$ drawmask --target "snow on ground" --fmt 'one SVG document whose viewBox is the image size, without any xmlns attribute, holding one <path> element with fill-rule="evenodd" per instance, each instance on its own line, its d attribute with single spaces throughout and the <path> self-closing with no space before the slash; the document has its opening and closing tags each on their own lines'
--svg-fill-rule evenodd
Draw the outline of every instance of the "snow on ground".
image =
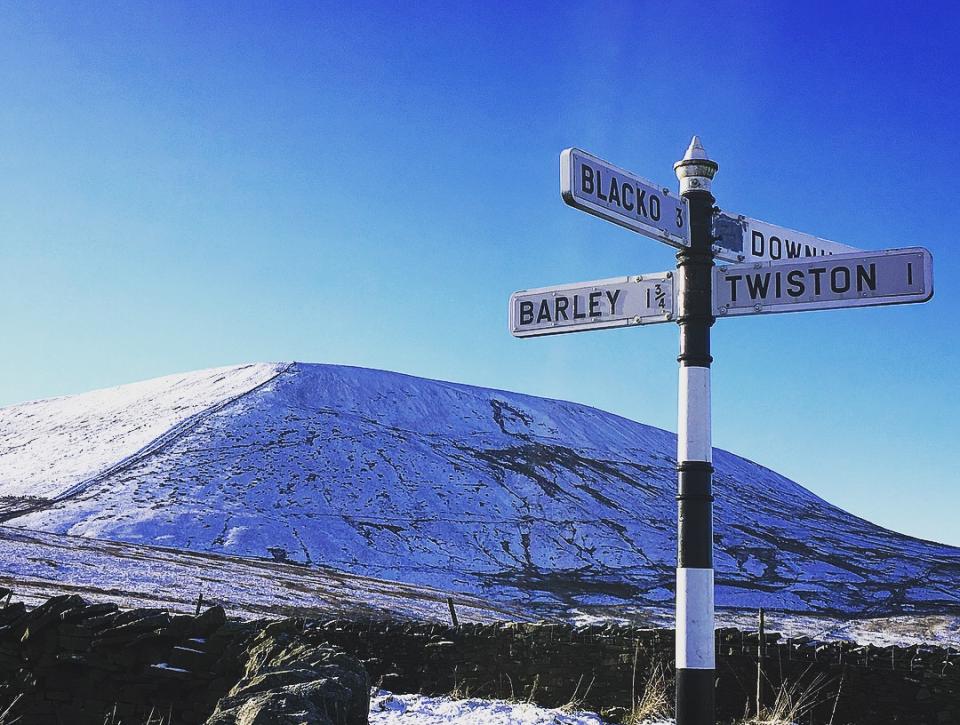
<svg viewBox="0 0 960 725">
<path fill-rule="evenodd" d="M 461 700 L 444 697 L 431 697 L 413 694 L 396 695 L 385 691 L 379 691 L 370 699 L 370 725 L 604 725 L 604 721 L 593 713 L 541 708 L 531 704 L 492 700 L 469 699 Z M 649 725 L 669 725 L 666 721 Z"/>
<path fill-rule="evenodd" d="M 445 592 L 420 585 L 415 586 L 352 575 L 330 569 L 243 558 L 217 556 L 21 530 L 0 526 L 0 587 L 12 588 L 15 598 L 33 607 L 55 594 L 76 593 L 97 602 L 112 601 L 123 607 L 161 607 L 172 611 L 193 612 L 200 591 L 208 604 L 222 604 L 230 617 L 251 618 L 266 616 L 345 617 L 377 616 L 443 622 L 450 621 Z M 509 607 L 456 595 L 456 608 L 462 622 L 520 620 L 527 617 Z"/>
<path fill-rule="evenodd" d="M 840 615 L 797 614 L 765 610 L 765 625 L 768 633 L 779 633 L 782 639 L 808 637 L 818 641 L 846 641 L 882 647 L 893 645 L 904 647 L 919 645 L 930 645 L 956 648 L 960 647 L 960 616 L 953 614 L 921 614 L 884 617 L 848 617 Z M 607 607 L 571 610 L 569 619 L 574 625 L 585 626 L 613 623 L 644 627 L 672 629 L 675 621 L 675 611 L 669 607 Z M 757 611 L 739 611 L 721 608 L 715 611 L 715 627 L 720 628 L 734 627 L 746 631 L 756 631 L 758 627 Z"/>
<path fill-rule="evenodd" d="M 353 575 L 331 569 L 236 557 L 227 557 L 29 531 L 0 526 L 0 586 L 14 589 L 16 598 L 33 607 L 55 594 L 78 593 L 94 601 L 112 601 L 124 607 L 164 607 L 176 611 L 193 611 L 200 590 L 208 603 L 221 603 L 230 615 L 245 618 L 265 616 L 389 616 L 441 622 L 450 621 L 445 592 L 429 587 Z M 855 619 L 767 612 L 767 628 L 786 637 L 810 636 L 820 640 L 845 640 L 878 646 L 926 644 L 960 647 L 960 618 L 953 616 L 923 615 L 865 619 Z M 674 614 L 670 607 L 605 607 L 572 611 L 570 619 L 577 625 L 620 623 L 646 627 L 673 628 Z M 501 603 L 456 594 L 458 616 L 465 622 L 520 621 L 535 619 L 535 613 Z M 756 629 L 755 614 L 718 610 L 716 626 Z"/>
<path fill-rule="evenodd" d="M 212 369 L 176 375 L 95 391 L 80 395 L 54 398 L 0 408 L 0 480 L 3 495 L 49 498 L 62 494 L 72 486 L 115 466 L 195 416 L 236 398 L 275 377 L 286 366 L 270 363 Z"/>
</svg>

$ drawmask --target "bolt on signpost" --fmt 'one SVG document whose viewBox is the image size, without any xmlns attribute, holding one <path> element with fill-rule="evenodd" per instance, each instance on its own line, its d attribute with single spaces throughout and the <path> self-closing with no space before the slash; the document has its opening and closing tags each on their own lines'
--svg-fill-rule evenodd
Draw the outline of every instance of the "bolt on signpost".
<svg viewBox="0 0 960 725">
<path fill-rule="evenodd" d="M 561 195 L 566 204 L 677 248 L 677 271 L 626 276 L 515 292 L 510 298 L 509 324 L 512 335 L 520 338 L 676 321 L 680 332 L 678 418 L 678 553 L 676 578 L 676 725 L 714 725 L 715 670 L 711 412 L 710 399 L 710 328 L 718 317 L 919 302 L 928 301 L 933 295 L 932 258 L 927 250 L 918 247 L 870 252 L 716 209 L 710 186 L 718 168 L 695 135 L 685 155 L 675 166 L 681 196 L 576 148 L 566 150 L 560 155 Z M 714 267 L 714 258 L 735 264 Z"/>
</svg>

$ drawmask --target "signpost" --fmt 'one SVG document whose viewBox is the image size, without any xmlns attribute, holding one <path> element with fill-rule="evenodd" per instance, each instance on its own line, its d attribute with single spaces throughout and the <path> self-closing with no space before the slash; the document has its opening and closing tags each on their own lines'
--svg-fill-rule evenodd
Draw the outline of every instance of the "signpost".
<svg viewBox="0 0 960 725">
<path fill-rule="evenodd" d="M 773 261 L 788 259 L 825 256 L 859 251 L 855 247 L 824 239 L 805 233 L 777 226 L 741 215 L 736 215 L 720 211 L 715 214 L 713 220 L 713 229 L 716 258 L 732 262 L 755 261 Z"/>
<path fill-rule="evenodd" d="M 561 196 L 568 205 L 679 248 L 689 246 L 689 226 L 686 205 L 682 199 L 670 194 L 669 189 L 655 184 L 576 148 L 563 150 L 560 157 L 560 174 Z"/>
<path fill-rule="evenodd" d="M 667 322 L 675 315 L 675 299 L 672 271 L 654 274 L 637 275 L 521 291 L 511 294 L 509 316 L 511 333 L 517 337 L 527 337 Z"/>
<path fill-rule="evenodd" d="M 869 252 L 743 216 L 716 212 L 710 184 L 719 166 L 706 153 L 695 135 L 683 159 L 674 165 L 682 197 L 580 150 L 567 148 L 560 156 L 562 199 L 569 205 L 678 248 L 677 271 L 519 291 L 510 297 L 510 330 L 517 338 L 650 324 L 676 319 L 680 331 L 678 422 L 678 542 L 676 608 L 676 725 L 715 725 L 714 690 L 715 669 L 711 409 L 710 376 L 710 329 L 717 317 L 923 302 L 933 295 L 931 252 L 918 247 Z M 714 258 L 738 263 L 714 268 Z"/>
</svg>

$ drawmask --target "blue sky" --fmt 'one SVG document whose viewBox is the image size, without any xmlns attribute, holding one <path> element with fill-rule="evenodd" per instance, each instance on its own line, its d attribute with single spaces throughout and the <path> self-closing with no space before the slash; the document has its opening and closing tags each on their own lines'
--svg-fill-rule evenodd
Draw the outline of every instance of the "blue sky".
<svg viewBox="0 0 960 725">
<path fill-rule="evenodd" d="M 251 361 L 294 360 L 362 365 L 579 401 L 675 431 L 677 330 L 672 325 L 518 341 L 507 333 L 507 298 L 515 289 L 670 269 L 675 264 L 671 248 L 563 206 L 558 189 L 558 154 L 574 145 L 675 189 L 672 167 L 696 132 L 720 167 L 713 189 L 721 207 L 867 249 L 922 245 L 934 252 L 936 295 L 930 304 L 720 320 L 714 328 L 714 443 L 784 473 L 833 503 L 895 530 L 960 545 L 960 490 L 954 462 L 960 430 L 956 204 L 960 106 L 955 45 L 960 19 L 956 4 L 828 3 L 790 7 L 785 3 L 630 3 L 616 4 L 354 3 L 47 3 L 0 10 L 0 273 L 6 353 L 0 360 L 0 404 L 83 391 L 180 371 Z"/>
</svg>

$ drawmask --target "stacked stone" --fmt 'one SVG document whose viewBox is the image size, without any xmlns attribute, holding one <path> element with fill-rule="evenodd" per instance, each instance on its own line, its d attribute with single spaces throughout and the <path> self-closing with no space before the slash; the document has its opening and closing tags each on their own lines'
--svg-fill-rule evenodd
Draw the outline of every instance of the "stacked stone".
<svg viewBox="0 0 960 725">
<path fill-rule="evenodd" d="M 369 695 L 366 673 L 358 660 L 302 632 L 304 623 L 291 620 L 272 622 L 228 622 L 223 609 L 217 605 L 196 616 L 174 614 L 162 609 L 121 610 L 114 604 L 89 604 L 77 595 L 56 596 L 30 611 L 20 602 L 0 607 L 0 712 L 16 699 L 10 715 L 18 725 L 48 725 L 55 723 L 85 725 L 162 723 L 166 725 L 244 725 L 255 722 L 285 723 L 284 714 L 296 713 L 295 722 L 313 725 L 366 725 Z"/>
<path fill-rule="evenodd" d="M 310 627 L 319 637 L 357 656 L 367 669 L 372 683 L 394 692 L 453 693 L 481 697 L 529 700 L 546 707 L 559 707 L 574 701 L 614 718 L 626 714 L 634 684 L 634 657 L 637 661 L 636 691 L 639 695 L 653 670 L 673 671 L 674 636 L 672 630 L 642 629 L 611 624 L 577 627 L 559 623 L 472 623 L 451 627 L 439 624 L 408 622 L 364 622 L 339 619 L 315 624 Z"/>
<path fill-rule="evenodd" d="M 121 610 L 114 604 L 89 604 L 77 595 L 56 596 L 31 611 L 19 602 L 0 609 L 0 703 L 19 699 L 12 714 L 21 725 L 63 722 L 100 725 L 107 721 L 144 723 L 152 711 L 157 718 L 175 715 L 175 720 L 185 724 L 202 723 L 219 698 L 239 677 L 239 666 L 220 657 L 239 632 L 227 624 L 223 610 L 215 606 L 199 616 L 173 615 L 162 609 Z"/>
<path fill-rule="evenodd" d="M 641 697 L 650 676 L 659 665 L 666 674 L 668 691 L 673 685 L 674 631 L 605 624 L 579 627 L 556 623 L 464 624 L 457 627 L 435 624 L 336 619 L 308 626 L 322 639 L 338 645 L 362 660 L 373 683 L 393 691 L 526 699 L 550 708 L 574 701 L 615 721 L 626 719 L 633 696 Z M 960 723 L 960 651 L 929 647 L 899 648 L 860 648 L 849 642 L 820 642 L 807 637 L 784 640 L 778 633 L 765 633 L 765 673 L 772 683 L 768 695 L 783 682 L 804 689 L 818 689 L 808 723 L 841 722 L 929 724 Z M 721 723 L 742 719 L 745 706 L 755 695 L 758 633 L 729 628 L 716 630 L 718 658 L 716 700 Z"/>
<path fill-rule="evenodd" d="M 366 671 L 356 659 L 329 644 L 315 632 L 304 632 L 303 621 L 287 619 L 269 624 L 247 645 L 245 674 L 219 703 L 206 725 L 242 725 L 246 723 L 309 723 L 313 725 L 364 725 L 368 722 L 369 684 Z"/>
<path fill-rule="evenodd" d="M 316 725 L 363 725 L 367 722 L 368 682 L 394 691 L 513 698 L 553 707 L 573 702 L 618 721 L 628 717 L 632 696 L 641 696 L 650 675 L 660 666 L 672 688 L 674 631 L 611 625 L 577 627 L 556 623 L 463 624 L 457 627 L 429 623 L 343 620 L 229 623 L 218 606 L 195 618 L 155 609 L 120 611 L 113 605 L 93 605 L 76 596 L 60 596 L 30 611 L 18 602 L 0 608 L 0 711 L 18 694 L 24 695 L 12 715 L 22 725 L 65 722 L 72 725 L 145 724 L 150 711 L 166 725 L 240 725 L 295 722 Z M 782 682 L 807 684 L 822 676 L 817 705 L 806 722 L 907 723 L 914 725 L 960 723 L 960 651 L 924 646 L 905 648 L 860 647 L 850 643 L 826 643 L 807 638 L 784 639 L 770 632 L 766 635 L 765 672 L 775 688 Z M 718 659 L 716 697 L 721 722 L 741 718 L 756 678 L 757 633 L 724 628 L 716 633 Z"/>
</svg>

